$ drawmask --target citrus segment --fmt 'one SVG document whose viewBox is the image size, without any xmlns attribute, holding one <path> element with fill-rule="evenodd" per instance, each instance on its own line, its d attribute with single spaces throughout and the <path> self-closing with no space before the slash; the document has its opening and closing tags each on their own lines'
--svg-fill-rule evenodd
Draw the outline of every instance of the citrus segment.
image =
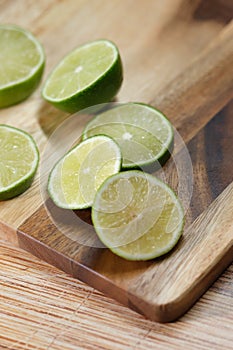
<svg viewBox="0 0 233 350">
<path fill-rule="evenodd" d="M 105 179 L 119 171 L 121 166 L 121 154 L 118 146 L 111 138 L 104 136 L 96 136 L 80 143 L 64 156 L 54 167 L 50 175 L 48 185 L 48 190 L 51 197 L 57 206 L 68 209 L 79 209 L 86 208 L 91 206 L 96 192 Z"/>
<path fill-rule="evenodd" d="M 113 43 L 107 40 L 98 40 L 86 44 L 77 48 L 66 56 L 55 68 L 47 80 L 43 90 L 43 97 L 49 102 L 61 109 L 71 113 L 90 106 L 110 101 L 116 94 L 119 89 L 122 82 L 122 65 L 118 49 Z"/>
<path fill-rule="evenodd" d="M 30 135 L 23 131 L 7 125 L 0 124 L 0 200 L 4 200 L 12 198 L 24 192 L 32 183 L 39 161 L 39 153 L 36 144 Z"/>
<path fill-rule="evenodd" d="M 44 67 L 45 57 L 42 47 L 36 38 L 29 32 L 17 26 L 11 25 L 0 25 L 0 104 L 0 108 L 6 107 L 19 102 L 28 97 L 37 87 L 41 79 Z"/>
<path fill-rule="evenodd" d="M 171 250 L 179 240 L 182 232 L 184 217 L 183 210 L 179 200 L 171 189 L 164 183 L 157 178 L 149 174 L 139 171 L 127 171 L 109 177 L 102 185 L 97 192 L 92 209 L 92 218 L 94 226 L 98 236 L 103 243 L 116 254 L 128 260 L 146 260 L 155 258 L 164 254 Z"/>
<path fill-rule="evenodd" d="M 97 134 L 104 134 L 113 138 L 119 145 L 121 149 L 123 160 L 122 168 L 131 168 L 148 166 L 159 162 L 162 166 L 169 157 L 173 143 L 173 130 L 171 124 L 168 120 L 162 113 L 151 106 L 139 103 L 128 103 L 116 107 L 97 115 L 87 125 L 83 133 L 83 139 L 84 139 Z"/>
</svg>

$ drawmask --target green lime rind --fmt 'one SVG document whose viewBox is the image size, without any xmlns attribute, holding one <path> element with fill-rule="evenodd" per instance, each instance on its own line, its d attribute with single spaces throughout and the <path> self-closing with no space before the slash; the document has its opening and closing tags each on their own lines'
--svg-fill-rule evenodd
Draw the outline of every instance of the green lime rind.
<svg viewBox="0 0 233 350">
<path fill-rule="evenodd" d="M 0 201 L 3 201 L 11 199 L 25 192 L 31 185 L 34 179 L 35 174 L 37 169 L 35 169 L 35 171 L 26 179 L 19 182 L 14 188 L 10 188 L 4 191 L 0 191 Z"/>
<path fill-rule="evenodd" d="M 10 185 L 6 187 L 5 188 L 0 186 L 0 201 L 2 201 L 10 199 L 15 197 L 21 194 L 27 190 L 31 185 L 34 179 L 38 166 L 40 157 L 38 148 L 32 136 L 26 132 L 20 129 L 16 128 L 15 127 L 3 124 L 0 124 L 0 128 L 7 128 L 11 130 L 15 130 L 16 132 L 21 134 L 25 136 L 26 138 L 30 140 L 30 146 L 32 147 L 34 154 L 35 158 L 32 166 L 29 172 L 15 182 L 14 182 Z M 0 170 L 0 174 L 1 176 L 1 172 Z"/>
<path fill-rule="evenodd" d="M 57 108 L 66 112 L 70 113 L 74 113 L 88 107 L 111 101 L 115 97 L 119 90 L 122 84 L 123 78 L 123 68 L 121 59 L 119 51 L 115 45 L 111 41 L 107 40 L 98 40 L 92 43 L 100 42 L 104 41 L 110 43 L 114 46 L 117 54 L 115 60 L 110 68 L 95 80 L 82 90 L 72 94 L 72 95 L 67 98 L 59 100 L 49 97 L 46 91 L 47 86 L 51 79 L 53 74 L 60 66 L 66 58 L 67 58 L 78 49 L 79 49 L 89 44 L 85 44 L 77 48 L 63 58 L 61 62 L 56 66 L 47 79 L 42 91 L 42 96 L 46 101 L 50 103 Z"/>
<path fill-rule="evenodd" d="M 0 108 L 5 108 L 18 103 L 28 98 L 35 90 L 38 86 L 41 80 L 43 73 L 45 65 L 45 55 L 44 50 L 42 46 L 38 41 L 33 34 L 25 30 L 20 27 L 13 25 L 1 25 L 0 30 L 9 28 L 14 30 L 14 29 L 25 34 L 28 38 L 34 42 L 41 56 L 41 59 L 39 63 L 36 68 L 32 71 L 30 75 L 25 77 L 25 78 L 18 81 L 7 84 L 7 86 L 0 87 Z"/>
<path fill-rule="evenodd" d="M 181 203 L 175 193 L 169 186 L 153 175 L 137 170 L 129 170 L 111 176 L 101 185 L 96 194 L 91 212 L 92 220 L 95 230 L 101 242 L 115 254 L 127 260 L 136 261 L 144 261 L 157 258 L 171 251 L 177 244 L 182 234 L 185 222 L 184 211 Z M 112 211 L 113 212 L 108 214 L 106 205 L 104 201 L 108 198 L 108 189 L 112 190 L 111 186 L 115 181 L 135 177 L 145 177 L 153 186 L 153 184 L 164 190 L 167 195 L 171 198 L 178 216 L 174 216 L 172 220 L 176 219 L 174 230 L 167 232 L 161 232 L 161 226 L 158 226 L 160 231 L 156 232 L 155 236 L 153 236 L 153 230 L 157 223 L 149 227 L 147 231 L 140 234 L 133 240 L 131 236 L 135 234 L 131 226 L 126 230 L 124 226 L 128 219 L 124 213 L 127 212 L 127 207 L 120 211 L 114 210 L 112 203 L 108 204 Z M 123 231 L 129 233 L 130 237 L 129 241 L 124 245 L 118 245 L 114 244 L 114 233 L 118 234 L 118 233 L 122 234 Z M 156 235 L 162 236 L 172 233 L 171 239 L 165 244 L 161 246 L 156 246 Z M 161 217 L 160 225 L 162 222 L 169 226 L 170 221 L 162 216 Z M 146 223 L 147 218 L 145 215 L 141 217 L 142 223 L 142 228 Z M 150 206 L 157 205 L 162 198 L 158 198 L 158 202 L 154 203 L 152 202 L 148 203 Z M 117 198 L 121 198 L 122 193 L 117 192 Z M 137 194 L 139 199 L 142 194 L 140 190 Z M 138 222 L 133 228 L 138 228 L 140 224 Z M 165 200 L 163 208 L 167 209 Z M 121 223 L 119 225 L 118 216 L 119 214 Z M 111 223 L 109 227 L 107 226 L 106 222 Z M 132 208 L 130 208 L 130 215 L 132 215 Z M 106 215 L 110 217 L 105 221 Z M 110 226 L 110 230 L 108 233 L 107 231 Z M 110 196 L 113 196 L 112 191 Z M 170 205 L 167 202 L 167 207 Z M 116 243 L 118 238 L 117 237 L 115 241 Z"/>
<path fill-rule="evenodd" d="M 147 172 L 153 172 L 158 170 L 166 164 L 166 163 L 170 158 L 171 157 L 174 146 L 174 136 L 173 136 L 170 143 L 168 144 L 168 148 L 163 150 L 165 151 L 150 161 L 143 163 L 139 164 L 141 165 L 133 164 L 128 166 L 125 166 L 124 170 L 141 170 Z"/>
<path fill-rule="evenodd" d="M 95 191 L 93 191 L 91 200 L 87 201 L 71 203 L 67 202 L 63 195 L 64 194 L 60 195 L 63 191 L 60 179 L 59 177 L 56 177 L 56 173 L 60 170 L 59 168 L 64 160 L 71 155 L 77 151 L 77 152 L 83 147 L 85 143 L 101 138 L 106 141 L 111 142 L 115 149 L 115 154 L 116 158 L 114 158 L 115 162 L 114 167 L 111 171 L 111 175 L 119 172 L 121 168 L 122 160 L 120 149 L 113 139 L 105 135 L 97 135 L 99 136 L 94 136 L 78 144 L 73 147 L 62 157 L 58 160 L 52 169 L 49 175 L 47 187 L 47 190 L 50 197 L 57 206 L 64 209 L 69 209 L 73 210 L 86 209 L 92 207 Z M 59 178 L 59 188 L 54 185 L 57 181 Z M 103 164 L 106 163 L 106 158 L 103 158 Z M 92 180 L 95 174 L 92 174 Z M 109 176 L 105 176 L 106 179 Z M 77 172 L 77 169 L 74 170 Z"/>
<path fill-rule="evenodd" d="M 125 170 L 139 169 L 145 171 L 155 171 L 165 164 L 171 155 L 174 144 L 174 133 L 172 125 L 166 116 L 159 110 L 149 105 L 139 102 L 129 102 L 129 103 L 118 105 L 109 110 L 102 113 L 98 114 L 90 121 L 88 123 L 84 129 L 82 135 L 82 139 L 84 140 L 91 136 L 101 133 L 111 137 L 118 143 L 122 151 L 123 157 L 123 161 L 122 168 Z M 130 112 L 126 116 L 121 116 L 121 108 L 125 114 L 124 109 L 139 108 L 141 107 L 144 107 L 145 111 L 152 112 L 151 118 L 153 118 L 153 112 L 155 112 L 155 116 L 154 123 L 157 123 L 156 119 L 161 118 L 161 125 L 167 129 L 168 136 L 164 143 L 160 143 L 159 150 L 157 153 L 152 150 L 151 155 L 141 159 L 137 158 L 137 145 L 144 147 L 150 149 L 146 143 L 148 138 L 154 138 L 155 143 L 150 145 L 154 148 L 154 144 L 159 144 L 159 131 L 152 129 L 156 127 L 150 124 L 152 119 L 147 123 L 147 121 L 143 122 L 139 121 L 141 117 L 140 113 L 144 111 L 139 111 L 139 115 L 138 120 L 134 119 L 134 121 L 130 116 Z M 133 135 L 132 140 L 128 141 L 128 145 L 132 146 L 131 162 L 126 157 L 127 152 L 124 144 L 123 135 L 117 136 L 116 132 L 119 126 L 125 126 L 126 132 L 129 127 L 133 128 L 131 131 Z M 144 129 L 146 140 L 142 142 L 141 140 L 137 143 L 137 132 L 141 133 Z M 136 148 L 132 147 L 134 141 Z M 115 111 L 119 111 L 120 114 L 115 116 L 118 112 Z M 132 119 L 131 124 L 128 120 Z M 113 110 L 113 114 L 111 114 Z"/>
<path fill-rule="evenodd" d="M 26 99 L 33 93 L 40 83 L 44 68 L 44 64 L 39 67 L 39 68 L 35 74 L 27 80 L 23 81 L 11 86 L 9 86 L 0 91 L 0 108 L 5 108 L 18 103 L 21 102 Z"/>
</svg>

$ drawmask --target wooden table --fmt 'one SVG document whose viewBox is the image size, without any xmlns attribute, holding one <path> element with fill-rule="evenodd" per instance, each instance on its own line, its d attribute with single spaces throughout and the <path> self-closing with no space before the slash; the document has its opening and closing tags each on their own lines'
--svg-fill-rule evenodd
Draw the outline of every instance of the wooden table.
<svg viewBox="0 0 233 350">
<path fill-rule="evenodd" d="M 193 350 L 194 349 L 231 350 L 233 342 L 233 290 L 232 281 L 233 265 L 229 268 L 187 314 L 177 321 L 169 324 L 161 324 L 147 320 L 142 316 L 110 299 L 92 288 L 72 278 L 59 270 L 36 258 L 30 254 L 3 241 L 0 242 L 0 349 L 10 349 L 14 350 L 37 349 L 43 350 L 48 349 L 60 350 L 95 349 L 156 349 L 160 350 L 175 349 Z"/>
<path fill-rule="evenodd" d="M 232 127 L 232 103 L 228 105 L 213 121 L 212 117 L 228 103 L 232 94 L 232 82 L 229 70 L 231 61 L 231 47 L 229 39 L 232 35 L 232 2 L 228 0 L 163 0 L 56 0 L 0 0 L 0 21 L 20 25 L 32 31 L 44 45 L 47 57 L 44 79 L 55 64 L 68 52 L 81 43 L 102 37 L 106 37 L 116 42 L 122 54 L 124 69 L 124 82 L 118 97 L 119 102 L 130 101 L 148 102 L 160 107 L 172 120 L 193 153 L 199 155 L 195 160 L 196 182 L 201 181 L 203 185 L 203 193 L 194 192 L 192 211 L 192 221 L 213 202 L 232 181 L 229 146 Z M 90 287 L 17 247 L 16 229 L 40 207 L 41 203 L 37 177 L 33 185 L 26 193 L 12 201 L 0 204 L 0 323 L 0 349 L 120 349 L 232 349 L 233 339 L 233 301 L 232 266 L 225 272 L 187 314 L 174 323 L 162 324 L 150 321 L 112 300 Z M 0 123 L 6 123 L 23 128 L 33 135 L 41 151 L 50 135 L 67 116 L 43 102 L 38 89 L 29 99 L 21 104 L 0 111 Z M 224 161 L 217 166 L 224 168 L 220 185 L 213 170 L 214 187 L 208 179 L 205 164 L 206 144 L 211 145 L 212 139 L 224 128 L 228 132 L 219 152 L 228 150 Z"/>
</svg>

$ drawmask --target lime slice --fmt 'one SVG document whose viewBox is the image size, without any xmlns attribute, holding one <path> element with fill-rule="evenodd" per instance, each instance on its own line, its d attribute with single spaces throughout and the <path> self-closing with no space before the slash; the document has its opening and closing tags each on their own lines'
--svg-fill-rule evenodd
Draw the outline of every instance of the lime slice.
<svg viewBox="0 0 233 350">
<path fill-rule="evenodd" d="M 145 167 L 157 164 L 163 165 L 170 155 L 173 144 L 173 129 L 171 124 L 168 120 L 162 113 L 151 106 L 139 103 L 128 103 L 116 107 L 98 115 L 89 122 L 83 132 L 83 139 L 99 134 L 104 134 L 111 137 L 117 142 L 121 149 L 123 160 L 122 167 L 128 169 Z"/>
<path fill-rule="evenodd" d="M 51 172 L 48 183 L 48 191 L 51 197 L 57 206 L 67 209 L 81 209 L 89 207 L 92 205 L 96 191 L 105 180 L 109 176 L 119 172 L 121 165 L 121 155 L 119 147 L 111 138 L 99 135 L 82 142 L 76 146 L 61 159 L 60 159 Z"/>
<path fill-rule="evenodd" d="M 11 25 L 0 25 L 0 102 L 0 108 L 6 107 L 17 103 L 27 98 L 37 87 L 41 79 L 44 67 L 45 59 L 44 52 L 40 44 L 34 36 L 29 32 L 19 27 Z"/>
<path fill-rule="evenodd" d="M 44 98 L 58 108 L 65 111 L 72 113 L 90 106 L 110 101 L 117 93 L 121 85 L 123 77 L 121 59 L 117 47 L 111 42 L 107 40 L 100 40 L 91 42 L 77 48 L 66 56 L 53 71 L 46 82 L 42 93 Z"/>
<path fill-rule="evenodd" d="M 4 200 L 12 198 L 22 193 L 27 189 L 28 189 L 32 182 L 38 166 L 39 158 L 39 153 L 36 145 L 32 137 L 24 131 L 7 125 L 0 124 L 0 200 Z"/>
<path fill-rule="evenodd" d="M 92 209 L 92 220 L 98 236 L 102 242 L 116 254 L 128 260 L 146 260 L 155 258 L 164 254 L 171 250 L 179 240 L 182 232 L 184 217 L 182 206 L 173 191 L 164 183 L 157 178 L 144 172 L 131 170 L 114 175 L 108 178 L 102 185 L 97 192 Z"/>
</svg>

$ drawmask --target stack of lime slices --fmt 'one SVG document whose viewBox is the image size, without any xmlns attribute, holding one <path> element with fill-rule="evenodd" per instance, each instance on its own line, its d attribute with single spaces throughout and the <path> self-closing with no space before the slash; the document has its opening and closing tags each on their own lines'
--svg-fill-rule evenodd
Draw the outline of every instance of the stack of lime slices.
<svg viewBox="0 0 233 350">
<path fill-rule="evenodd" d="M 43 48 L 35 37 L 28 31 L 17 26 L 11 25 L 0 25 L 0 67 L 1 65 L 0 74 L 0 108 L 7 107 L 17 103 L 27 98 L 37 87 L 41 79 L 44 67 L 45 59 Z"/>
<path fill-rule="evenodd" d="M 114 253 L 128 260 L 146 260 L 155 258 L 168 252 L 175 246 L 181 236 L 184 220 L 184 215 L 181 203 L 170 187 L 154 176 L 143 171 L 136 170 L 122 171 L 126 168 L 132 168 L 150 165 L 157 161 L 163 163 L 168 158 L 173 142 L 173 130 L 171 124 L 163 114 L 150 106 L 138 103 L 131 103 L 121 105 L 97 115 L 87 125 L 83 133 L 83 140 L 62 158 L 55 166 L 51 172 L 48 183 L 48 191 L 55 204 L 62 208 L 71 209 L 80 209 L 92 207 L 92 220 L 99 239 Z"/>
</svg>

